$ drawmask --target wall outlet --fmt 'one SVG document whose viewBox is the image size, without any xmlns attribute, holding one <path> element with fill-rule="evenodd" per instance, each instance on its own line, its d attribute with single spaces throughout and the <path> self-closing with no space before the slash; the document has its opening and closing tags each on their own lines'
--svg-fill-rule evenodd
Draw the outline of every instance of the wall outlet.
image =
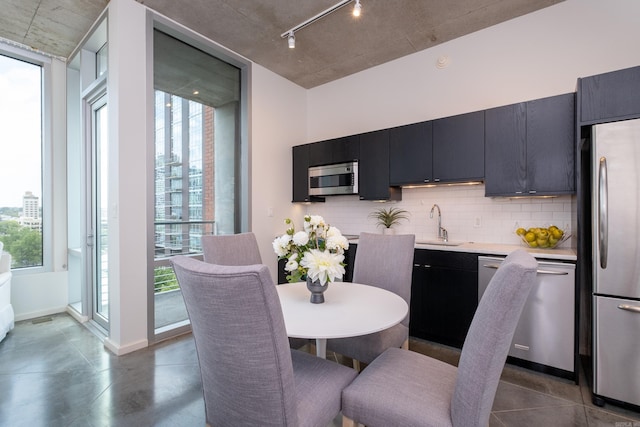
<svg viewBox="0 0 640 427">
<path fill-rule="evenodd" d="M 474 222 L 474 228 L 478 228 L 482 227 L 482 218 L 480 217 L 475 217 Z"/>
</svg>

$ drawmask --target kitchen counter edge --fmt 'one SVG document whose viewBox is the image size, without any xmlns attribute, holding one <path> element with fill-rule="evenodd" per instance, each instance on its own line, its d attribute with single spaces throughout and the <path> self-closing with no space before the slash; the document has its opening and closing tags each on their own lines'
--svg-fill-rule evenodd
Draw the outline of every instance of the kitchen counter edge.
<svg viewBox="0 0 640 427">
<path fill-rule="evenodd" d="M 570 261 L 575 262 L 577 258 L 576 250 L 572 248 L 542 249 L 527 248 L 521 245 L 513 244 L 479 243 L 481 242 L 466 242 L 456 246 L 435 245 L 416 243 L 415 248 L 420 249 L 436 250 L 454 252 L 459 252 L 474 253 L 488 255 L 505 256 L 517 249 L 524 249 L 538 259 L 545 259 L 563 261 Z M 349 243 L 357 244 L 359 239 L 349 239 Z"/>
</svg>

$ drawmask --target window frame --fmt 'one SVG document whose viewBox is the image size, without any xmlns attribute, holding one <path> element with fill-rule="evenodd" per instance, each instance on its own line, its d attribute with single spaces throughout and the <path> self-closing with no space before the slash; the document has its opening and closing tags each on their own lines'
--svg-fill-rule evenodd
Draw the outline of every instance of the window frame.
<svg viewBox="0 0 640 427">
<path fill-rule="evenodd" d="M 240 211 L 238 225 L 241 231 L 248 231 L 251 218 L 251 210 L 250 187 L 251 180 L 250 135 L 250 122 L 251 62 L 205 37 L 173 22 L 161 15 L 148 10 L 147 15 L 148 28 L 148 42 L 147 47 L 149 67 L 146 72 L 150 83 L 147 89 L 149 94 L 148 105 L 155 105 L 155 91 L 153 87 L 153 31 L 158 30 L 185 43 L 232 65 L 240 69 L 240 121 L 239 125 L 240 139 L 238 166 L 240 173 L 238 178 Z M 156 343 L 190 331 L 191 327 L 188 321 L 168 327 L 155 328 L 154 307 L 154 251 L 150 250 L 147 255 L 148 298 L 147 321 L 148 338 L 150 343 Z M 148 244 L 153 248 L 154 242 L 155 230 L 152 219 L 147 225 Z M 149 140 L 147 157 L 149 164 L 155 164 L 154 144 Z M 154 212 L 155 207 L 154 200 L 155 193 L 151 191 L 147 196 L 147 207 L 150 212 Z M 148 188 L 154 188 L 154 177 L 148 173 Z M 148 123 L 150 134 L 154 135 L 155 127 L 151 119 Z M 149 107 L 149 117 L 153 117 L 153 107 Z"/>
<path fill-rule="evenodd" d="M 41 199 L 42 219 L 42 266 L 37 266 L 12 269 L 13 275 L 34 274 L 53 271 L 53 190 L 53 148 L 52 113 L 51 109 L 52 103 L 52 66 L 50 58 L 22 47 L 16 47 L 0 42 L 0 54 L 41 67 L 41 183 L 42 195 Z"/>
</svg>

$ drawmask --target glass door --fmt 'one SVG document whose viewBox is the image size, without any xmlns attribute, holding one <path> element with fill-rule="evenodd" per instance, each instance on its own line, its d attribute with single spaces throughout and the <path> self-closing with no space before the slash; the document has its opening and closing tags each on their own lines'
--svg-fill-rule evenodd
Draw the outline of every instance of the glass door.
<svg viewBox="0 0 640 427">
<path fill-rule="evenodd" d="M 87 199 L 91 205 L 89 211 L 91 217 L 88 221 L 90 228 L 87 238 L 87 244 L 91 251 L 90 261 L 91 265 L 89 269 L 92 300 L 92 319 L 102 327 L 108 331 L 109 311 L 108 253 L 108 137 L 107 133 L 108 111 L 106 96 L 102 96 L 91 104 L 91 127 L 92 131 L 91 152 L 91 185 L 89 189 L 90 195 Z"/>
</svg>

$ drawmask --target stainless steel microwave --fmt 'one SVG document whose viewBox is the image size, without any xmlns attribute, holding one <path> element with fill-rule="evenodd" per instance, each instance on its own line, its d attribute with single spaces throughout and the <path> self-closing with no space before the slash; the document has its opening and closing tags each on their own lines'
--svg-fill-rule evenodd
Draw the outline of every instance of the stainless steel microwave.
<svg viewBox="0 0 640 427">
<path fill-rule="evenodd" d="M 358 194 L 358 164 L 356 160 L 351 162 L 320 166 L 310 167 L 308 171 L 308 180 L 309 178 L 308 193 L 311 196 L 342 195 Z"/>
</svg>

